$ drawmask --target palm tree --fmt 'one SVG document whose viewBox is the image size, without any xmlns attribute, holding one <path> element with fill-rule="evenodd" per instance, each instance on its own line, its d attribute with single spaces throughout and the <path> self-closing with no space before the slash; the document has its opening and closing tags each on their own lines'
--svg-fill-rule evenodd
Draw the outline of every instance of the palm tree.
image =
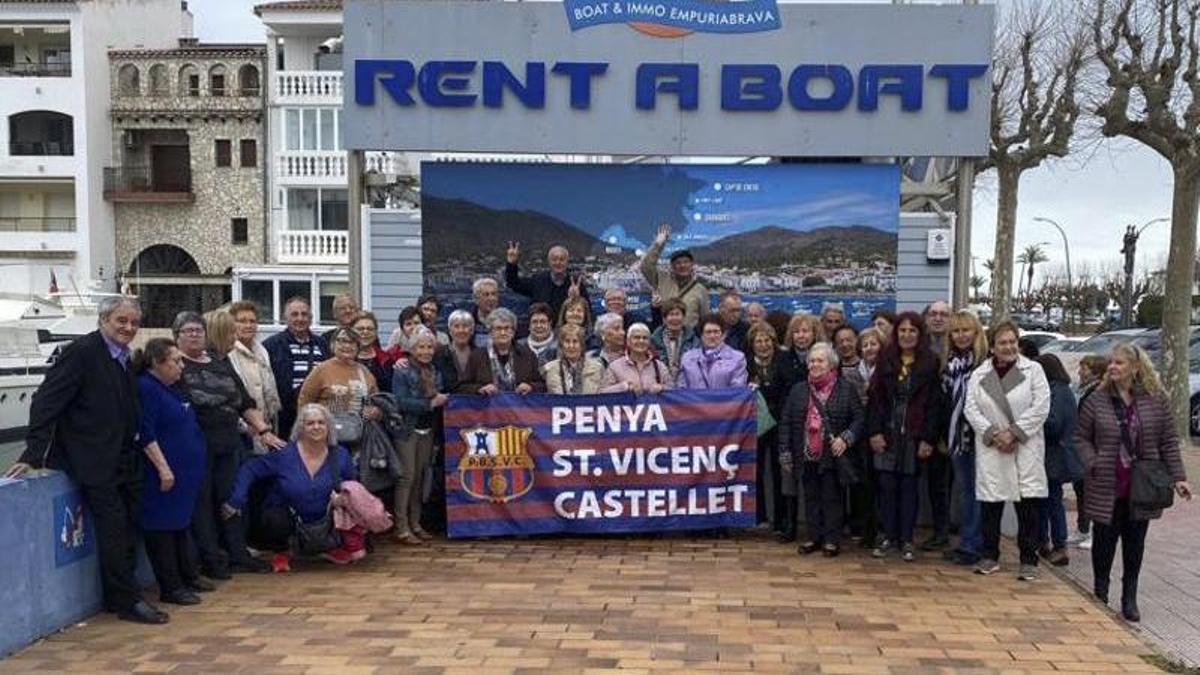
<svg viewBox="0 0 1200 675">
<path fill-rule="evenodd" d="M 989 298 L 994 297 L 995 293 L 994 285 L 995 281 L 995 264 L 994 259 L 990 258 L 985 260 L 984 261 L 982 267 L 988 272 L 989 284 Z"/>
<path fill-rule="evenodd" d="M 970 285 L 974 292 L 974 299 L 977 304 L 979 301 L 979 296 L 980 288 L 988 282 L 984 277 L 978 276 L 971 276 L 970 281 Z"/>
<path fill-rule="evenodd" d="M 1044 262 L 1048 262 L 1049 259 L 1042 249 L 1040 244 L 1032 244 L 1027 246 L 1017 258 L 1017 262 L 1023 265 L 1022 278 L 1027 275 L 1026 292 L 1032 292 L 1032 285 L 1035 274 L 1036 265 Z M 1018 289 L 1018 296 L 1021 290 L 1020 285 Z"/>
</svg>

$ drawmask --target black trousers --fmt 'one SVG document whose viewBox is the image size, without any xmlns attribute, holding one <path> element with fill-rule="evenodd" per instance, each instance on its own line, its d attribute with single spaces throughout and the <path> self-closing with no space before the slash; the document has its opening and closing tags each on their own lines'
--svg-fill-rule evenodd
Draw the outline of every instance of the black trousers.
<svg viewBox="0 0 1200 675">
<path fill-rule="evenodd" d="M 878 517 L 876 475 L 870 457 L 860 458 L 859 465 L 860 475 L 859 481 L 849 487 L 850 528 L 852 533 L 863 538 L 866 543 L 874 543 L 878 526 Z"/>
<path fill-rule="evenodd" d="M 1129 600 L 1136 599 L 1138 580 L 1143 560 L 1149 520 L 1131 520 L 1129 499 L 1118 499 L 1115 504 L 1111 523 L 1107 525 L 1099 522 L 1093 522 L 1093 534 L 1092 561 L 1094 580 L 1094 587 L 1099 594 L 1107 596 L 1112 567 L 1119 539 L 1121 546 L 1123 571 L 1122 582 L 1123 597 Z"/>
<path fill-rule="evenodd" d="M 1084 504 L 1084 480 L 1079 480 L 1072 483 L 1073 490 L 1076 498 L 1077 520 L 1077 531 L 1083 534 L 1087 534 L 1090 529 L 1090 522 L 1084 514 L 1083 506 Z"/>
<path fill-rule="evenodd" d="M 275 506 L 258 508 L 251 513 L 248 521 L 246 535 L 249 542 L 257 549 L 279 552 L 285 552 L 289 550 L 291 537 L 294 530 L 294 520 L 289 510 L 282 507 Z"/>
<path fill-rule="evenodd" d="M 817 462 L 804 461 L 801 478 L 803 483 L 805 511 L 808 539 L 817 543 L 840 545 L 843 527 L 845 495 L 836 470 L 832 469 L 821 472 Z"/>
<path fill-rule="evenodd" d="M 127 610 L 141 600 L 141 591 L 136 581 L 137 556 L 136 551 L 137 517 L 140 507 L 140 480 L 132 478 L 114 485 L 81 487 L 84 502 L 93 519 L 105 607 L 115 611 Z"/>
<path fill-rule="evenodd" d="M 950 495 L 952 476 L 952 470 L 949 456 L 935 449 L 934 453 L 924 462 L 928 495 L 931 509 L 930 517 L 935 535 L 943 537 L 948 536 L 949 528 Z"/>
<path fill-rule="evenodd" d="M 161 595 L 181 590 L 187 584 L 199 579 L 199 569 L 193 554 L 188 529 L 164 531 L 143 531 L 143 537 L 147 554 L 155 575 Z"/>
<path fill-rule="evenodd" d="M 885 535 L 893 545 L 912 543 L 917 516 L 919 497 L 919 485 L 918 476 L 891 471 L 877 471 L 880 511 L 880 522 Z"/>
<path fill-rule="evenodd" d="M 202 483 L 192 522 L 192 532 L 199 554 L 201 566 L 207 570 L 225 570 L 230 563 L 243 563 L 250 559 L 244 539 L 242 517 L 238 516 L 228 519 L 221 517 L 220 509 L 230 494 L 239 468 L 239 452 L 228 452 L 219 454 L 209 453 L 209 466 Z"/>
<path fill-rule="evenodd" d="M 1038 565 L 1037 551 L 1039 544 L 1039 516 L 1043 498 L 1024 498 L 1014 504 L 1018 520 L 1018 544 L 1020 552 L 1020 563 L 1026 565 Z M 999 561 L 999 544 L 1001 532 L 1001 522 L 1006 502 L 984 502 L 979 502 L 981 522 L 982 544 L 982 558 Z"/>
</svg>

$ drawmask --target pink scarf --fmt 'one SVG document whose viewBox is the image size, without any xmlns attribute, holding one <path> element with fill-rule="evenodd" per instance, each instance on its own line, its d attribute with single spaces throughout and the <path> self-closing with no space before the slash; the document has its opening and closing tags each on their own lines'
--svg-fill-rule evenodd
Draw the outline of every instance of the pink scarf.
<svg viewBox="0 0 1200 675">
<path fill-rule="evenodd" d="M 810 397 L 808 405 L 805 428 L 807 435 L 808 455 L 815 459 L 820 457 L 823 449 L 823 427 L 820 413 L 815 400 L 819 400 L 821 404 L 825 404 L 831 395 L 838 374 L 831 368 L 827 373 L 819 378 L 809 380 Z"/>
</svg>

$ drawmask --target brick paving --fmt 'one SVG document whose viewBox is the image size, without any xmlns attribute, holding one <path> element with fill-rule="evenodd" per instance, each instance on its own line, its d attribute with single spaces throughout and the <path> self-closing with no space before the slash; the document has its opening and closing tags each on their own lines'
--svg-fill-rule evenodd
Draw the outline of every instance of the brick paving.
<svg viewBox="0 0 1200 675">
<path fill-rule="evenodd" d="M 1139 608 L 1143 617 L 1136 629 L 1164 652 L 1174 656 L 1193 668 L 1200 668 L 1200 499 L 1184 502 L 1177 499 L 1176 506 L 1166 511 L 1162 518 L 1151 523 L 1148 533 L 1146 551 L 1139 583 Z M 1065 569 L 1069 577 L 1089 593 L 1092 586 L 1091 560 L 1089 551 L 1071 549 L 1071 565 Z M 1184 455 L 1187 471 L 1193 490 L 1200 482 L 1200 448 L 1194 448 Z M 1118 550 L 1111 580 L 1110 605 L 1119 610 L 1121 562 Z M 1073 512 L 1067 520 L 1074 527 Z"/>
<path fill-rule="evenodd" d="M 614 670 L 693 672 L 704 670 L 852 673 L 957 672 L 1157 671 L 1141 659 L 1153 649 L 1064 579 L 1048 573 L 1032 584 L 1016 581 L 1010 549 L 1004 572 L 985 579 L 930 557 L 909 565 L 898 560 L 878 561 L 855 549 L 836 559 L 800 556 L 755 531 L 719 539 L 655 538 L 543 538 L 436 543 L 416 549 L 385 543 L 369 559 L 344 569 L 313 561 L 288 575 L 239 576 L 194 608 L 174 608 L 169 627 L 146 627 L 123 623 L 106 614 L 50 637 L 1 662 L 1 672 L 341 673 L 566 672 Z"/>
</svg>

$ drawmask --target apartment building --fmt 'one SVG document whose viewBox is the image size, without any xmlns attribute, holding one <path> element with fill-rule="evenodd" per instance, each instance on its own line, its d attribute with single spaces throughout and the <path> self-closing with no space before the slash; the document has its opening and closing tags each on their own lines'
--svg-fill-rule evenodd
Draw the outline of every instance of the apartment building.
<svg viewBox="0 0 1200 675">
<path fill-rule="evenodd" d="M 107 53 L 109 49 L 171 47 L 180 36 L 191 36 L 192 20 L 186 4 L 176 0 L 54 0 L 24 1 L 0 0 L 0 157 L 0 272 L 7 274 L 4 293 L 46 293 L 53 277 L 63 290 L 87 288 L 97 281 L 102 290 L 117 291 L 119 267 L 116 260 L 112 208 L 102 197 L 102 177 L 112 152 L 112 130 L 108 115 L 110 84 Z"/>
</svg>

